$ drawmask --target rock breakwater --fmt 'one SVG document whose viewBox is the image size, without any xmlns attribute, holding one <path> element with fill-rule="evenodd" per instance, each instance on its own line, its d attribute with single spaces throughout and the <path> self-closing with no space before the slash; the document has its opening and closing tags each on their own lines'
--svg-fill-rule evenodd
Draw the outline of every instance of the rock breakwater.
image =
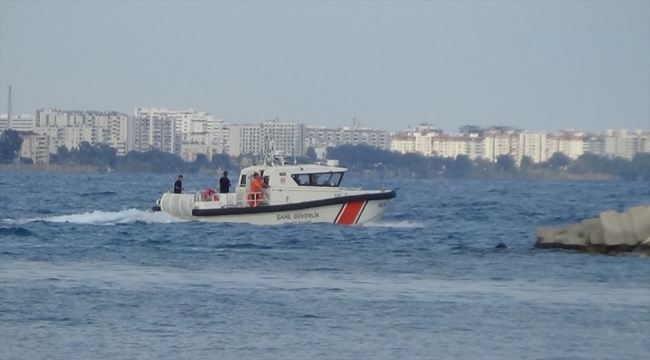
<svg viewBox="0 0 650 360">
<path fill-rule="evenodd" d="M 635 206 L 622 213 L 611 211 L 601 212 L 598 218 L 585 220 L 580 223 L 568 225 L 560 229 L 553 227 L 537 227 L 537 239 L 535 244 L 536 248 L 556 248 L 577 250 L 588 253 L 615 254 L 627 252 L 640 252 L 650 256 L 650 206 Z"/>
</svg>

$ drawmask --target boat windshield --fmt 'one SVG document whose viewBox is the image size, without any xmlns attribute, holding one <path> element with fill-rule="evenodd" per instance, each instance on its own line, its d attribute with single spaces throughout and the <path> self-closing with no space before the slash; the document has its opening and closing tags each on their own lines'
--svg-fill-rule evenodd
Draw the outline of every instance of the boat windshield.
<svg viewBox="0 0 650 360">
<path fill-rule="evenodd" d="M 295 174 L 291 176 L 297 184 L 301 186 L 321 186 L 338 187 L 341 181 L 344 172 L 329 172 L 327 173 L 321 173 L 299 174 Z"/>
</svg>

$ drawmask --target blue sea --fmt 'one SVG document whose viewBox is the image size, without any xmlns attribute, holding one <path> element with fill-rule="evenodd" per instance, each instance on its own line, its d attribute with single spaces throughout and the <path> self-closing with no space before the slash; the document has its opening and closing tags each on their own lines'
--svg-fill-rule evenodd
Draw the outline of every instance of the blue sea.
<svg viewBox="0 0 650 360">
<path fill-rule="evenodd" d="M 347 186 L 398 188 L 381 223 L 362 226 L 323 224 L 264 226 L 179 221 L 167 215 L 148 211 L 162 192 L 171 189 L 177 174 L 134 174 L 0 172 L 0 359 L 634 359 L 650 359 L 650 258 L 633 255 L 616 256 L 588 255 L 570 251 L 533 249 L 536 226 L 560 226 L 597 216 L 599 212 L 650 203 L 650 186 L 646 182 L 570 181 L 546 182 L 344 178 Z M 186 189 L 214 188 L 219 176 L 185 174 Z M 508 249 L 494 249 L 501 242 Z"/>
</svg>

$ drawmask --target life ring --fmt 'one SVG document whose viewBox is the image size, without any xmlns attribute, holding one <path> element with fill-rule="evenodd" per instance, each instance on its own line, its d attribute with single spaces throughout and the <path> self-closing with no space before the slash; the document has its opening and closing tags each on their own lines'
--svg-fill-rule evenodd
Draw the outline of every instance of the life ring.
<svg viewBox="0 0 650 360">
<path fill-rule="evenodd" d="M 251 193 L 253 192 L 249 193 L 247 197 L 249 206 L 252 207 L 257 207 L 260 205 L 261 201 L 259 198 L 259 195 L 261 194 Z"/>
<path fill-rule="evenodd" d="M 203 192 L 203 200 L 206 200 L 211 199 L 214 194 L 216 194 L 216 192 L 214 189 L 210 188 L 209 188 Z M 212 200 L 214 200 L 213 198 Z"/>
</svg>

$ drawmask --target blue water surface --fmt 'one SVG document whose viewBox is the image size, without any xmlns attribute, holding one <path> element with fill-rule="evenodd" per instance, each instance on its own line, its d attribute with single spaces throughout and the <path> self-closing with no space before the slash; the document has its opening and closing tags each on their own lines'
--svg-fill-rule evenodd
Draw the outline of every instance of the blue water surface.
<svg viewBox="0 0 650 360">
<path fill-rule="evenodd" d="M 185 222 L 149 210 L 161 193 L 171 188 L 177 175 L 133 174 L 40 173 L 0 171 L 0 359 L 405 359 L 646 359 L 650 357 L 650 259 L 634 255 L 600 256 L 557 250 L 534 250 L 536 226 L 560 226 L 592 217 L 605 210 L 623 210 L 634 205 L 650 204 L 649 183 L 604 181 L 559 182 L 380 179 L 345 178 L 347 186 L 398 188 L 398 197 L 391 201 L 382 222 L 365 226 L 322 224 L 263 226 Z M 187 189 L 215 187 L 218 175 L 185 175 Z M 493 248 L 501 242 L 509 247 L 504 250 Z"/>
</svg>

